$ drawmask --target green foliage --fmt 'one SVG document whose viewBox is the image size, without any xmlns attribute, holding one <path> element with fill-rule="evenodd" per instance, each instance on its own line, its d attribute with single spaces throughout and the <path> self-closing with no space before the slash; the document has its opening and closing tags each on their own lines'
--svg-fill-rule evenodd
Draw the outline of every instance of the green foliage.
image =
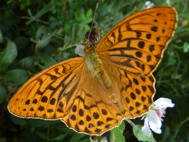
<svg viewBox="0 0 189 142">
<path fill-rule="evenodd" d="M 125 139 L 123 135 L 123 132 L 125 128 L 125 124 L 123 120 L 122 123 L 118 126 L 120 127 L 117 127 L 113 128 L 111 132 L 112 132 L 111 139 L 112 142 L 115 140 L 117 142 L 125 142 Z"/>
<path fill-rule="evenodd" d="M 90 28 L 95 8 L 97 1 L 78 0 L 50 0 L 42 1 L 20 0 L 16 1 L 12 0 L 2 1 L 0 7 L 1 10 L 0 15 L 0 110 L 1 108 L 0 117 L 0 141 L 20 142 L 31 141 L 53 142 L 64 141 L 72 142 L 79 141 L 85 142 L 89 141 L 89 136 L 84 134 L 79 134 L 68 128 L 61 121 L 53 121 L 37 120 L 18 118 L 13 116 L 8 112 L 7 107 L 8 102 L 22 84 L 24 84 L 28 79 L 42 70 L 59 62 L 75 56 L 74 52 L 74 48 L 78 43 L 82 43 L 85 34 Z M 178 13 L 178 26 L 172 40 L 166 50 L 162 61 L 155 73 L 156 81 L 156 94 L 154 100 L 160 97 L 165 97 L 170 98 L 175 105 L 174 109 L 168 109 L 166 116 L 163 123 L 161 135 L 154 134 L 154 138 L 159 142 L 169 141 L 172 142 L 176 141 L 183 142 L 189 141 L 188 136 L 189 130 L 188 121 L 189 113 L 187 109 L 189 106 L 188 102 L 189 98 L 189 9 L 189 4 L 188 0 L 152 0 L 156 6 L 165 5 L 169 5 L 175 8 Z M 122 0 L 100 0 L 94 23 L 94 27 L 98 28 L 102 36 L 114 25 L 127 16 L 134 12 L 139 11 L 145 8 L 145 0 L 139 0 L 128 1 Z M 133 134 L 132 130 L 129 126 L 123 131 L 126 141 L 138 141 Z M 64 38 L 64 40 L 48 35 L 48 32 Z M 133 121 L 137 124 L 143 124 L 143 121 L 137 119 Z M 133 132 L 139 134 L 138 129 Z M 111 133 L 104 134 L 109 137 Z M 122 135 L 121 131 L 116 131 Z"/>
<path fill-rule="evenodd" d="M 2 83 L 7 86 L 18 86 L 24 84 L 29 78 L 29 76 L 26 70 L 20 69 L 16 69 L 7 71 L 6 70 L 5 77 L 2 78 Z"/>
<path fill-rule="evenodd" d="M 3 67 L 8 65 L 12 63 L 15 59 L 17 55 L 17 49 L 15 43 L 10 40 L 8 40 L 7 47 L 4 49 L 5 50 L 0 53 L 0 67 Z"/>
<path fill-rule="evenodd" d="M 0 43 L 3 43 L 3 39 L 4 41 L 3 36 L 1 30 L 0 31 Z"/>
<path fill-rule="evenodd" d="M 133 132 L 135 136 L 136 136 L 139 141 L 146 141 L 151 142 L 155 142 L 154 138 L 153 138 L 151 134 L 151 137 L 146 136 L 142 131 L 142 125 L 136 125 L 134 126 L 133 127 Z"/>
<path fill-rule="evenodd" d="M 0 101 L 6 98 L 7 94 L 7 92 L 6 87 L 1 84 L 0 85 Z"/>
</svg>

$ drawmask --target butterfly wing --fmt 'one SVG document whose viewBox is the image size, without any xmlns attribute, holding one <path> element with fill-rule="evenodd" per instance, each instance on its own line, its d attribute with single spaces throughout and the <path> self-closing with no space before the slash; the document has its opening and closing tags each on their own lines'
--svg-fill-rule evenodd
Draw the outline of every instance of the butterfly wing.
<svg viewBox="0 0 189 142">
<path fill-rule="evenodd" d="M 79 89 L 76 94 L 76 97 L 73 103 L 72 108 L 69 109 L 68 115 L 67 115 L 61 119 L 70 128 L 74 129 L 75 131 L 92 135 L 100 135 L 105 132 L 120 124 L 123 118 L 133 118 L 138 117 L 145 113 L 149 111 L 149 108 L 152 104 L 152 99 L 155 92 L 154 86 L 155 80 L 152 75 L 145 77 L 136 76 L 116 66 L 112 62 L 101 57 L 103 68 L 103 74 L 107 74 L 108 78 L 112 85 L 107 88 L 104 82 L 101 82 L 97 76 L 93 72 L 89 70 L 87 64 L 84 65 L 82 74 L 80 78 L 80 84 Z"/>
<path fill-rule="evenodd" d="M 110 80 L 111 80 L 113 88 L 114 88 L 116 96 L 117 96 L 117 100 L 116 100 L 119 107 L 120 112 L 124 117 L 133 119 L 133 118 L 142 116 L 143 114 L 148 112 L 150 108 L 150 107 L 153 103 L 153 98 L 155 91 L 155 79 L 152 74 L 149 75 L 144 77 L 140 76 L 137 76 L 121 68 L 120 68 L 110 61 L 105 59 L 106 58 L 101 58 L 101 59 L 103 63 L 104 70 L 108 75 Z"/>
<path fill-rule="evenodd" d="M 66 123 L 67 126 L 77 131 L 78 132 L 84 133 L 92 135 L 100 135 L 105 132 L 113 128 L 114 127 L 119 125 L 123 118 L 123 116 L 120 112 L 119 108 L 114 103 L 108 95 L 114 93 L 114 90 L 109 89 L 108 91 L 99 80 L 99 78 L 92 73 L 88 68 L 87 63 L 84 67 L 80 82 L 81 82 L 81 84 L 78 91 L 74 103 L 73 101 L 73 106 L 68 114 L 68 115 L 63 118 L 62 117 L 62 121 Z"/>
<path fill-rule="evenodd" d="M 22 86 L 14 96 L 10 99 L 8 106 L 9 111 L 14 115 L 21 117 L 27 117 L 47 119 L 56 119 L 64 117 L 71 106 L 74 99 L 76 95 L 77 86 L 79 85 L 79 81 L 82 71 L 84 61 L 84 57 L 76 57 L 78 58 L 73 58 L 57 64 L 42 71 L 38 74 L 33 77 Z"/>
<path fill-rule="evenodd" d="M 107 94 L 112 94 L 114 90 L 107 90 L 101 83 L 97 77 L 93 72 L 89 70 L 86 63 L 82 57 L 74 58 L 57 64 L 41 72 L 32 78 L 22 86 L 16 94 L 12 98 L 9 102 L 8 107 L 9 111 L 14 115 L 21 117 L 37 118 L 46 119 L 60 119 L 70 128 L 78 132 L 94 135 L 101 135 L 102 133 L 111 129 L 114 127 L 119 125 L 123 118 L 123 116 L 120 112 L 118 107 L 111 101 Z"/>
<path fill-rule="evenodd" d="M 148 112 L 150 107 L 153 103 L 153 97 L 155 93 L 155 80 L 152 73 L 157 67 L 163 56 L 163 53 L 166 48 L 168 43 L 172 37 L 174 33 L 176 25 L 177 19 L 177 14 L 175 10 L 171 7 L 165 6 L 157 7 L 141 11 L 130 16 L 120 22 L 116 25 L 102 38 L 98 44 L 96 49 L 103 64 L 103 68 L 104 72 L 108 75 L 114 89 L 114 94 L 116 94 L 116 101 L 118 105 L 119 111 L 124 117 L 129 118 L 133 118 L 138 117 Z"/>
<path fill-rule="evenodd" d="M 117 66 L 133 74 L 142 76 L 146 76 L 153 72 L 157 67 L 163 56 L 163 53 L 166 48 L 168 43 L 172 37 L 174 33 L 176 26 L 177 18 L 177 14 L 175 10 L 171 7 L 167 6 L 161 6 L 163 7 L 158 7 L 147 9 L 131 15 L 120 22 L 111 29 L 100 41 L 97 46 L 96 50 L 99 54 L 112 62 Z"/>
</svg>

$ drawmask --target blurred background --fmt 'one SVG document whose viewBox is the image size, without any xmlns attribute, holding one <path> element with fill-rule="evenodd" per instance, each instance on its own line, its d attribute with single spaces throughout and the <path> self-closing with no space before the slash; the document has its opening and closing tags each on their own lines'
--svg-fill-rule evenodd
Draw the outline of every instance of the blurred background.
<svg viewBox="0 0 189 142">
<path fill-rule="evenodd" d="M 100 32 L 102 37 L 112 27 L 121 20 L 131 14 L 146 8 L 144 0 L 98 0 L 45 0 L 41 1 L 37 0 L 7 0 L 5 1 L 0 1 L 0 142 L 32 142 L 36 141 L 45 142 L 76 142 L 89 142 L 89 136 L 84 134 L 79 134 L 68 128 L 60 121 L 51 121 L 27 119 L 18 118 L 10 114 L 7 109 L 8 102 L 18 89 L 23 84 L 31 77 L 42 70 L 50 66 L 67 59 L 76 56 L 74 52 L 76 45 L 83 42 L 85 33 L 90 30 L 91 25 L 97 1 L 99 3 L 94 24 L 94 25 Z M 189 0 L 152 0 L 151 2 L 156 6 L 168 5 L 174 7 L 178 14 L 178 25 L 174 36 L 165 52 L 162 62 L 154 73 L 156 80 L 156 87 L 157 91 L 154 100 L 161 97 L 171 98 L 176 107 L 167 109 L 162 128 L 162 135 L 154 134 L 154 138 L 159 142 L 189 142 L 189 79 Z M 132 128 L 127 122 L 124 134 L 126 141 L 137 141 L 132 131 Z M 64 38 L 65 40 L 60 39 L 47 35 L 49 32 Z M 143 125 L 143 121 L 137 119 L 133 122 Z M 104 135 L 109 136 L 109 131 Z"/>
</svg>

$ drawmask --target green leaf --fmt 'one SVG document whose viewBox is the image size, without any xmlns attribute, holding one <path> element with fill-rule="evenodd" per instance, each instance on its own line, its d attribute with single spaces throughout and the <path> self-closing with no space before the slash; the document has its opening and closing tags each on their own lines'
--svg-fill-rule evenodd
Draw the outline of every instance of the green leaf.
<svg viewBox="0 0 189 142">
<path fill-rule="evenodd" d="M 91 16 L 89 19 L 88 17 L 85 21 L 86 24 L 89 24 L 91 21 L 92 23 L 93 18 Z M 88 26 L 89 25 L 87 25 L 87 26 Z"/>
<path fill-rule="evenodd" d="M 11 114 L 10 113 L 10 118 L 13 123 L 17 125 L 23 126 L 27 124 L 25 123 L 27 123 L 25 119 L 17 117 Z"/>
<path fill-rule="evenodd" d="M 61 134 L 56 137 L 51 140 L 58 140 L 59 141 L 64 139 L 67 135 L 68 134 Z"/>
<path fill-rule="evenodd" d="M 77 133 L 73 136 L 72 137 L 70 140 L 70 142 L 76 142 L 83 138 L 84 137 L 86 136 L 83 134 L 77 134 Z"/>
<path fill-rule="evenodd" d="M 81 21 L 80 14 L 81 16 L 81 12 L 82 11 L 78 10 L 74 13 L 75 19 L 77 22 Z"/>
<path fill-rule="evenodd" d="M 37 135 L 41 138 L 45 140 L 48 140 L 49 139 L 48 136 L 47 137 L 44 133 L 38 132 L 37 131 Z"/>
<path fill-rule="evenodd" d="M 48 28 L 44 26 L 41 26 L 38 30 L 36 34 L 36 39 L 38 42 L 36 46 L 36 47 L 40 49 L 43 48 L 49 43 L 51 36 L 48 35 Z"/>
<path fill-rule="evenodd" d="M 0 43 L 3 43 L 4 39 L 1 31 L 0 29 Z"/>
<path fill-rule="evenodd" d="M 183 52 L 185 53 L 189 52 L 189 43 L 185 42 L 183 46 Z"/>
<path fill-rule="evenodd" d="M 151 142 L 155 142 L 155 140 L 151 134 L 151 137 L 146 136 L 142 131 L 142 125 L 135 125 L 134 127 L 133 125 L 133 130 L 134 134 L 139 141 L 146 141 Z"/>
<path fill-rule="evenodd" d="M 7 38 L 8 43 L 7 41 L 7 46 L 5 50 L 0 53 L 0 67 L 3 67 L 8 65 L 12 63 L 16 57 L 17 55 L 17 51 L 15 43 L 8 39 Z"/>
<path fill-rule="evenodd" d="M 91 18 L 92 16 L 92 9 L 89 9 L 86 14 L 86 18 Z"/>
<path fill-rule="evenodd" d="M 93 18 L 92 13 L 92 9 L 89 9 L 86 14 L 86 18 L 84 23 L 88 24 L 88 23 L 92 22 Z"/>
<path fill-rule="evenodd" d="M 19 64 L 21 67 L 26 69 L 32 66 L 34 62 L 34 57 L 27 57 L 23 58 L 23 59 L 19 61 Z"/>
<path fill-rule="evenodd" d="M 53 65 L 57 63 L 55 60 L 46 54 L 45 53 L 37 52 L 37 54 L 39 61 L 41 64 L 39 64 L 39 67 L 42 69 L 44 69 Z"/>
<path fill-rule="evenodd" d="M 80 13 L 80 18 L 82 22 L 83 20 L 83 23 L 86 19 L 85 15 L 83 14 L 85 13 Z"/>
<path fill-rule="evenodd" d="M 16 86 L 24 84 L 29 78 L 29 76 L 26 70 L 18 69 L 14 69 L 16 70 L 11 70 L 6 72 L 6 75 L 3 79 L 5 80 L 3 81 L 6 85 L 11 86 Z"/>
<path fill-rule="evenodd" d="M 0 138 L 0 142 L 7 142 L 6 138 Z"/>
<path fill-rule="evenodd" d="M 32 16 L 34 15 L 32 15 L 30 10 L 28 10 L 28 14 L 31 16 L 30 20 L 26 23 L 27 25 L 34 21 L 35 20 L 39 18 L 49 11 L 51 6 L 51 2 L 47 3 L 46 3 L 42 9 L 39 9 L 41 10 L 37 12 L 36 15 Z"/>
<path fill-rule="evenodd" d="M 123 132 L 125 128 L 125 124 L 123 120 L 122 122 L 119 126 L 112 129 L 111 132 L 112 130 L 112 135 L 111 139 L 115 139 L 115 142 L 125 142 L 125 139 L 123 135 Z"/>
<path fill-rule="evenodd" d="M 1 83 L 0 85 L 0 100 L 1 100 L 5 99 L 7 94 L 7 89 L 6 91 L 5 85 L 4 87 Z"/>
</svg>

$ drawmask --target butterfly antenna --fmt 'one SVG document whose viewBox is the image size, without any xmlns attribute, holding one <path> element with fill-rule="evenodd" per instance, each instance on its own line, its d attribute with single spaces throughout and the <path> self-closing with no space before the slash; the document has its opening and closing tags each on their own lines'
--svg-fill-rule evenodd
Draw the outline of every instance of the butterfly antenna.
<svg viewBox="0 0 189 142">
<path fill-rule="evenodd" d="M 48 33 L 48 35 L 56 37 L 60 39 L 61 39 L 72 42 L 77 43 L 71 40 L 68 40 L 64 38 L 57 36 L 51 33 Z"/>
<path fill-rule="evenodd" d="M 90 30 L 88 37 L 88 42 L 89 40 L 89 39 L 92 29 L 95 17 L 97 8 L 98 8 L 98 4 L 97 2 L 96 7 L 93 19 Z"/>
</svg>

